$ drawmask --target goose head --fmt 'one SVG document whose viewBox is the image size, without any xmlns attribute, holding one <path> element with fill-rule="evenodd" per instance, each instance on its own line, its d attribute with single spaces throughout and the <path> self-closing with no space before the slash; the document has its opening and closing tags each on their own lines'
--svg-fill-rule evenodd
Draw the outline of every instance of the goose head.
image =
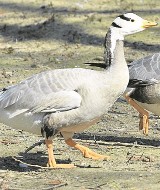
<svg viewBox="0 0 160 190">
<path fill-rule="evenodd" d="M 139 32 L 140 32 L 146 29 L 157 25 L 157 24 L 158 23 L 146 20 L 145 20 L 139 16 L 133 13 L 128 13 L 120 15 L 113 21 L 113 22 L 110 28 L 111 30 L 115 35 L 117 39 L 122 40 L 123 40 L 125 35 L 133 34 Z"/>
<path fill-rule="evenodd" d="M 126 14 L 119 15 L 112 23 L 106 35 L 104 45 L 105 49 L 104 53 L 105 55 L 104 59 L 107 66 L 111 64 L 112 60 L 114 57 L 114 52 L 116 45 L 116 41 L 119 40 L 124 40 L 124 36 L 131 34 L 137 33 L 142 31 L 146 29 L 157 25 L 157 23 L 155 22 L 149 21 L 144 19 L 133 13 L 124 13 Z"/>
</svg>

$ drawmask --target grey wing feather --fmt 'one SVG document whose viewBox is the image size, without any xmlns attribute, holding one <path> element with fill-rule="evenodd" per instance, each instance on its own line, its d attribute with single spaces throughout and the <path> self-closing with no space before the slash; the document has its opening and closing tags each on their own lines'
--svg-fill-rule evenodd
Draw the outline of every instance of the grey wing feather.
<svg viewBox="0 0 160 190">
<path fill-rule="evenodd" d="M 41 111 L 45 112 L 66 110 L 68 109 L 72 109 L 78 107 L 79 107 L 81 101 L 81 97 L 76 91 L 78 86 L 80 82 L 77 82 L 72 79 L 74 78 L 78 78 L 77 74 L 82 71 L 82 73 L 84 72 L 80 69 L 76 71 L 78 72 L 72 72 L 72 69 L 65 69 L 61 70 L 55 70 L 43 72 L 39 74 L 33 76 L 27 79 L 16 85 L 12 86 L 7 89 L 6 89 L 0 93 L 0 108 L 9 108 L 10 106 L 14 106 L 18 110 L 31 110 L 35 112 Z"/>
<path fill-rule="evenodd" d="M 15 104 L 13 103 L 17 102 L 21 95 L 21 92 L 19 91 L 16 92 L 16 96 L 13 89 L 17 87 L 17 85 L 13 85 L 15 86 L 10 86 L 6 88 L 0 90 L 0 108 L 5 108 L 9 106 Z"/>
<path fill-rule="evenodd" d="M 41 103 L 31 109 L 30 111 L 34 113 L 41 112 L 49 112 L 64 111 L 77 108 L 80 106 L 82 98 L 81 97 L 77 92 L 73 91 L 59 91 L 61 92 L 52 93 L 50 94 L 46 97 L 41 100 Z"/>
<path fill-rule="evenodd" d="M 130 78 L 129 82 L 128 87 L 135 88 L 133 87 L 144 86 L 151 85 L 160 82 L 160 53 L 156 53 L 152 55 L 151 55 L 133 62 L 129 64 L 128 63 L 129 70 L 129 74 Z"/>
</svg>

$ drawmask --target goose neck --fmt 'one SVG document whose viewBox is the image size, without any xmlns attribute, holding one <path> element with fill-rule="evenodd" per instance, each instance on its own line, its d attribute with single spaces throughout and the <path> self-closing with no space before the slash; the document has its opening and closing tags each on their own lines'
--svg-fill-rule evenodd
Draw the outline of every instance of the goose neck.
<svg viewBox="0 0 160 190">
<path fill-rule="evenodd" d="M 118 31 L 120 30 L 114 29 L 111 27 L 110 27 L 106 35 L 105 40 L 104 46 L 105 48 L 104 52 L 104 56 L 106 67 L 108 67 L 112 65 L 114 61 L 113 61 L 115 56 L 114 53 L 115 55 L 115 50 L 117 41 L 122 41 L 124 40 L 124 36 Z"/>
</svg>

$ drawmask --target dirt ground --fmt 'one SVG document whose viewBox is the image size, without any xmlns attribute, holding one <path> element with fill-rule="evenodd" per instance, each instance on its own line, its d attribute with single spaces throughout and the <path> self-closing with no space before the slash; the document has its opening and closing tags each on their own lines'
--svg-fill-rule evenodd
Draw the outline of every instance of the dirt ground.
<svg viewBox="0 0 160 190">
<path fill-rule="evenodd" d="M 50 190 L 54 189 L 75 190 L 87 190 L 91 189 L 100 190 L 156 190 L 160 189 L 160 143 L 159 139 L 160 127 L 160 122 L 158 117 L 152 114 L 150 116 L 150 127 L 148 136 L 144 136 L 138 129 L 138 113 L 132 108 L 126 102 L 123 98 L 119 98 L 102 120 L 85 132 L 80 134 L 75 134 L 75 140 L 84 145 L 88 146 L 96 152 L 110 156 L 110 160 L 100 161 L 95 161 L 83 158 L 81 154 L 77 151 L 68 147 L 61 137 L 56 137 L 54 141 L 54 150 L 56 158 L 59 163 L 74 163 L 77 167 L 73 169 L 49 169 L 27 166 L 16 161 L 11 157 L 14 156 L 26 163 L 45 166 L 47 161 L 47 155 L 45 145 L 37 146 L 26 154 L 24 153 L 27 148 L 44 138 L 35 136 L 26 132 L 12 129 L 0 123 L 0 189 L 5 190 Z M 51 69 L 73 67 L 79 67 L 95 69 L 102 69 L 103 65 L 103 43 L 105 34 L 113 19 L 120 14 L 126 12 L 133 12 L 149 20 L 155 20 L 159 23 L 160 13 L 160 2 L 157 0 L 119 0 L 72 0 L 68 1 L 62 0 L 30 0 L 26 1 L 20 0 L 0 0 L 0 88 L 10 85 L 15 84 L 19 81 L 35 73 L 46 70 Z M 159 26 L 125 38 L 125 55 L 128 63 L 134 60 L 159 51 L 160 47 L 160 39 Z"/>
</svg>

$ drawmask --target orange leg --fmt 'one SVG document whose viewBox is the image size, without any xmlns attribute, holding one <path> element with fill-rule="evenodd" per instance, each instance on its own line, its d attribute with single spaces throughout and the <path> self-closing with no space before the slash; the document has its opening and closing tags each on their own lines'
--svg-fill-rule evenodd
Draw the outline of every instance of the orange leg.
<svg viewBox="0 0 160 190">
<path fill-rule="evenodd" d="M 76 149 L 80 150 L 85 158 L 89 158 L 97 160 L 100 159 L 108 159 L 109 157 L 110 156 L 101 155 L 97 153 L 94 152 L 88 148 L 84 146 L 77 144 L 74 140 L 73 142 L 72 138 L 68 138 L 70 139 L 65 140 L 66 144 L 70 146 L 75 148 Z"/>
<path fill-rule="evenodd" d="M 143 128 L 143 133 L 146 135 L 148 135 L 149 121 L 149 113 L 135 102 L 135 101 L 126 94 L 125 97 L 128 103 L 134 107 L 139 113 L 140 120 L 139 125 L 139 130 L 142 130 Z"/>
<path fill-rule="evenodd" d="M 146 135 L 148 135 L 149 121 L 149 116 L 148 111 L 145 115 L 143 114 L 144 115 L 139 114 L 140 120 L 139 125 L 139 129 L 142 130 L 144 131 L 142 132 Z"/>
<path fill-rule="evenodd" d="M 47 166 L 53 168 L 74 168 L 75 167 L 74 164 L 57 164 L 54 157 L 53 151 L 53 147 L 52 140 L 50 140 L 46 139 L 45 141 L 47 148 L 48 152 L 48 156 L 49 158 Z"/>
</svg>

